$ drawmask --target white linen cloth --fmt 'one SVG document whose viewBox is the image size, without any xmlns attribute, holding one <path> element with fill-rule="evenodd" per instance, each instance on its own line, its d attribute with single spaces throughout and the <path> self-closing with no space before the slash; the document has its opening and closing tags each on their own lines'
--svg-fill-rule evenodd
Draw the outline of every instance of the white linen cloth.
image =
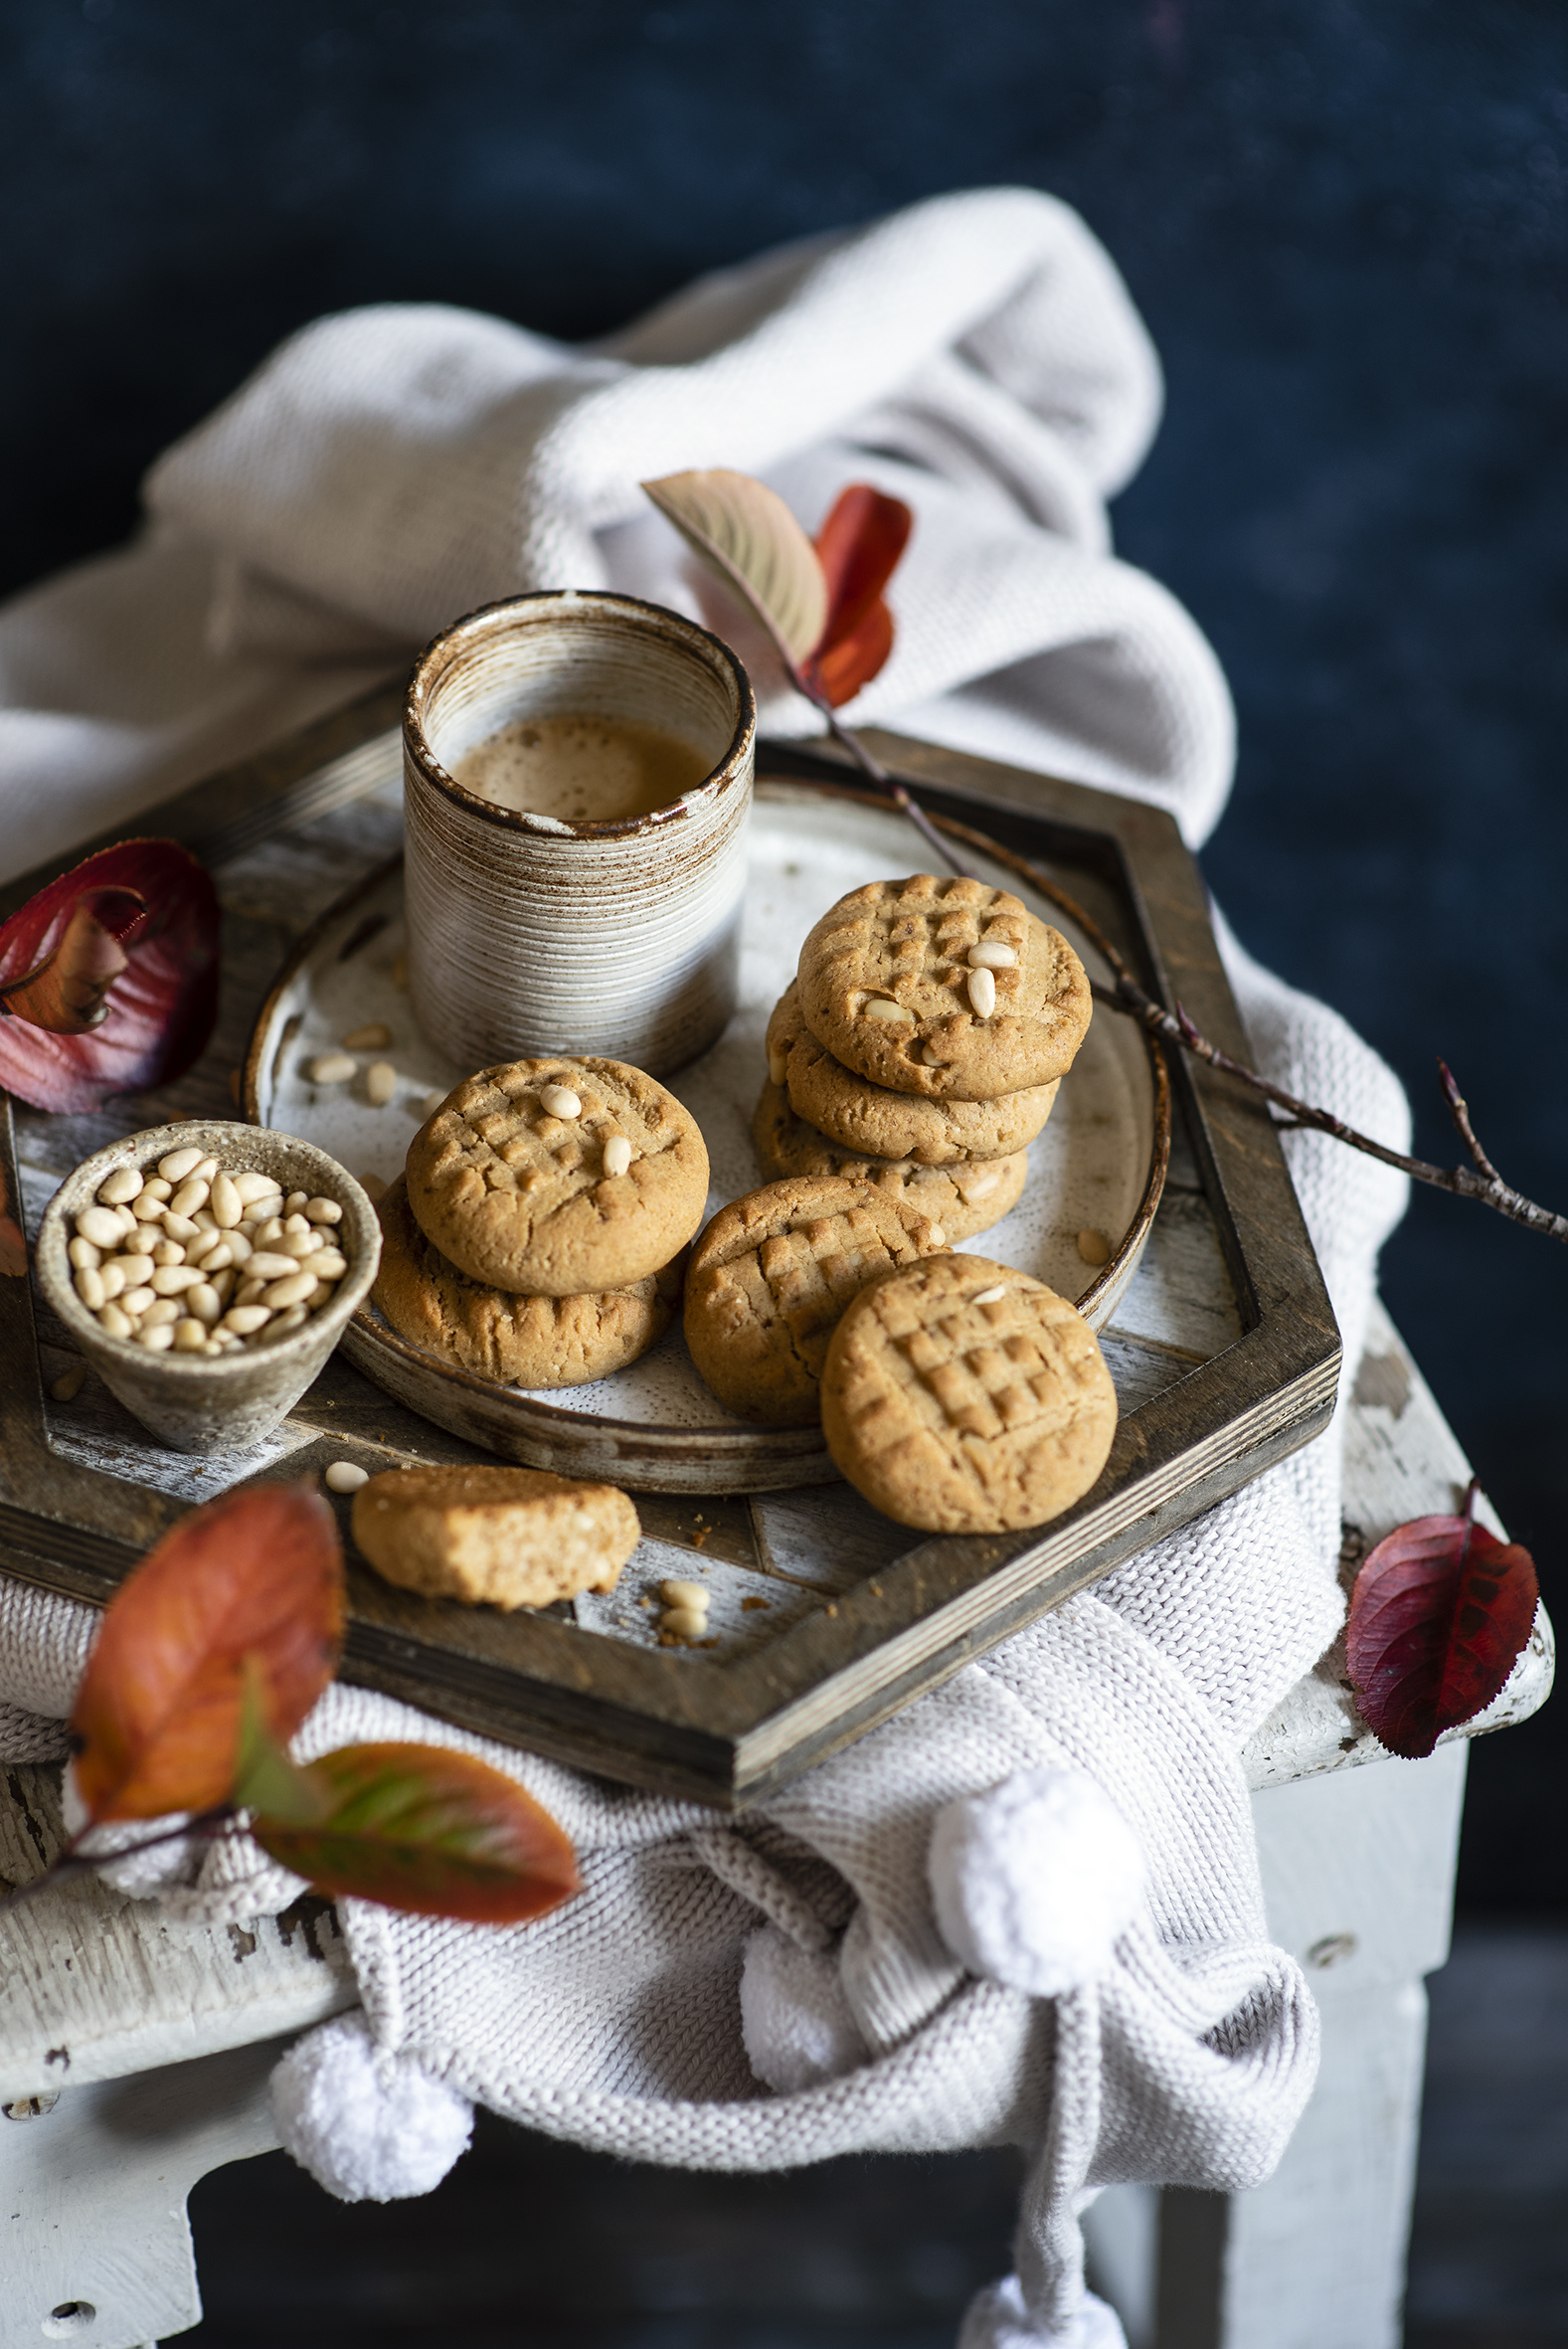
<svg viewBox="0 0 1568 2349">
<path fill-rule="evenodd" d="M 296 2148 L 337 2192 L 421 2191 L 461 2143 L 461 2099 L 632 2159 L 762 2169 L 847 2152 L 1017 2141 L 1033 2155 L 1013 2276 L 974 2303 L 964 2345 L 1119 2342 L 1117 2319 L 1084 2289 L 1077 2214 L 1097 2186 L 1134 2179 L 1240 2189 L 1270 2173 L 1312 2084 L 1316 2018 L 1299 1969 L 1268 1941 L 1239 1748 L 1337 1628 L 1338 1438 L 1331 1432 L 735 1824 L 467 1737 L 365 1691 L 332 1689 L 300 1734 L 302 1756 L 357 1737 L 436 1736 L 483 1753 L 538 1794 L 579 1845 L 584 1897 L 537 1925 L 486 1931 L 343 1904 L 365 2011 L 302 2042 L 277 2099 Z M 847 713 L 1156 801 L 1201 842 L 1229 790 L 1233 724 L 1222 676 L 1198 630 L 1162 588 L 1112 557 L 1104 501 L 1137 465 L 1159 415 L 1158 365 L 1113 267 L 1075 214 L 1043 195 L 1004 189 L 958 195 L 712 276 L 593 350 L 570 349 L 497 320 L 433 305 L 380 307 L 320 321 L 287 341 L 221 410 L 152 468 L 143 540 L 24 597 L 0 617 L 0 764 L 13 871 L 328 705 L 480 601 L 535 586 L 611 586 L 695 610 L 678 544 L 638 494 L 638 478 L 691 465 L 733 464 L 773 480 L 812 528 L 846 479 L 872 479 L 916 508 L 915 537 L 890 591 L 899 633 L 892 661 Z M 1395 1079 L 1336 1015 L 1270 979 L 1221 931 L 1259 1064 L 1396 1147 L 1408 1116 Z M 1317 1135 L 1290 1134 L 1286 1146 L 1354 1366 L 1381 1242 L 1404 1206 L 1403 1178 Z M 0 1583 L 0 1753 L 53 1755 L 93 1631 L 90 1609 Z M 982 1974 L 967 1972 L 940 1933 L 927 1859 L 934 1821 L 1001 1790 L 1020 1897 L 949 1928 Z M 298 1887 L 245 1842 L 160 1862 L 158 1896 L 188 1914 L 235 1919 L 284 1904 Z M 1070 1899 L 1076 1866 L 1112 1905 L 1077 1957 L 1006 1946 L 1035 1871 L 1055 1867 Z M 1048 1825 L 1084 1778 L 1127 1828 L 1115 1900 Z M 776 702 L 766 723 L 804 733 L 812 714 Z"/>
</svg>

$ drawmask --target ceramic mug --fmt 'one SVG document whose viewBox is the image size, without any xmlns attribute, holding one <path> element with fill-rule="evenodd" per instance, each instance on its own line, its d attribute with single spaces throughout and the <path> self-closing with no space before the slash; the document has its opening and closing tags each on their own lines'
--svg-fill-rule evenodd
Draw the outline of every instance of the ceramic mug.
<svg viewBox="0 0 1568 2349">
<path fill-rule="evenodd" d="M 736 1008 L 740 921 L 755 753 L 755 698 L 743 665 L 719 638 L 673 611 L 611 593 L 564 591 L 522 595 L 468 614 L 424 650 L 411 679 L 404 720 L 408 976 L 415 1016 L 436 1046 L 468 1070 L 544 1052 L 612 1057 L 659 1075 L 683 1066 L 714 1042 Z M 656 812 L 612 820 L 572 822 L 499 805 L 459 786 L 452 772 L 466 752 L 518 721 L 555 716 L 605 717 L 650 724 L 690 745 L 706 763 L 705 781 Z"/>
</svg>

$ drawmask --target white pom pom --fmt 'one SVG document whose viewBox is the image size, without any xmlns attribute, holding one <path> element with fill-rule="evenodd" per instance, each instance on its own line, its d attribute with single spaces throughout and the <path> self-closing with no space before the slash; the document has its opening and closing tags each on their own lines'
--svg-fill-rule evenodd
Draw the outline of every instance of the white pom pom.
<svg viewBox="0 0 1568 2349">
<path fill-rule="evenodd" d="M 1120 2319 L 1109 2304 L 1087 2290 L 1067 2328 L 1047 2332 L 1035 2325 L 1026 2307 L 1015 2274 L 983 2288 L 968 2305 L 959 2333 L 958 2349 L 1127 2349 L 1126 2335 Z"/>
<path fill-rule="evenodd" d="M 1116 1937 L 1134 1916 L 1143 1889 L 1143 1856 L 1134 1835 L 1095 1781 L 1080 1772 L 1040 1768 L 1019 1773 L 987 1793 L 945 1806 L 935 1821 L 927 1863 L 939 1929 L 950 1950 L 968 1971 L 1041 1996 L 1053 1996 L 1094 1978 L 1107 1965 Z"/>
<path fill-rule="evenodd" d="M 423 2070 L 414 2058 L 377 2050 L 363 2015 L 357 2011 L 328 2022 L 302 2037 L 275 2067 L 271 2078 L 271 2107 L 283 2147 L 329 2193 L 346 2202 L 389 2201 L 426 2194 L 441 2181 L 470 2142 L 473 2106 L 459 2093 Z"/>
<path fill-rule="evenodd" d="M 779 2093 L 793 2093 L 838 2077 L 866 2060 L 868 2052 L 843 1992 L 836 1957 L 804 1950 L 778 1927 L 768 1923 L 750 1936 L 745 1949 L 740 1993 L 744 2044 L 754 2074 Z"/>
</svg>

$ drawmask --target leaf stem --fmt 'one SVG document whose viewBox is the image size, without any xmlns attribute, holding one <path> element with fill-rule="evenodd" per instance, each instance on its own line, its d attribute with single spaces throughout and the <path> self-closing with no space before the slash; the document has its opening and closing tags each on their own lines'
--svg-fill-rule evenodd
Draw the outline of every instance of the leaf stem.
<svg viewBox="0 0 1568 2349">
<path fill-rule="evenodd" d="M 43 1874 L 22 1886 L 14 1887 L 0 1901 L 0 1915 L 61 1885 L 104 1866 L 134 1858 L 163 1845 L 191 1837 L 209 1839 L 238 1825 L 238 1813 L 227 1804 L 196 1815 L 182 1825 L 112 1851 L 87 1855 L 78 1848 L 84 1836 L 92 1832 L 92 1822 L 81 1831 Z"/>
<path fill-rule="evenodd" d="M 959 876 L 972 877 L 971 870 L 945 839 L 902 783 L 885 770 L 849 727 L 844 725 L 827 699 L 785 652 L 786 670 L 795 689 L 817 709 L 824 719 L 832 736 L 850 755 L 877 790 L 890 797 L 921 833 L 929 846 Z M 776 635 L 776 645 L 783 650 Z"/>
</svg>

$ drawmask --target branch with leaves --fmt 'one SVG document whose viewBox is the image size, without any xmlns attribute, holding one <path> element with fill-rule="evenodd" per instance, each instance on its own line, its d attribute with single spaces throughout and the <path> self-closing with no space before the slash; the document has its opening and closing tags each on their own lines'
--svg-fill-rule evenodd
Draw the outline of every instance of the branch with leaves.
<svg viewBox="0 0 1568 2349">
<path fill-rule="evenodd" d="M 777 492 L 744 473 L 717 468 L 666 476 L 640 485 L 706 566 L 765 631 L 791 685 L 821 713 L 831 733 L 873 785 L 894 802 L 953 872 L 970 871 L 900 781 L 890 776 L 836 712 L 878 674 L 893 647 L 893 623 L 884 592 L 908 540 L 913 520 L 909 507 L 861 483 L 842 490 L 814 543 Z M 1205 1039 L 1181 1009 L 1166 1011 L 1118 964 L 1113 987 L 1094 990 L 1098 1000 L 1262 1096 L 1283 1113 L 1283 1127 L 1314 1129 L 1454 1196 L 1477 1199 L 1509 1219 L 1561 1241 L 1568 1240 L 1568 1218 L 1530 1201 L 1504 1180 L 1482 1149 L 1471 1123 L 1467 1104 L 1445 1062 L 1439 1062 L 1444 1095 L 1472 1164 L 1446 1169 L 1390 1149 L 1267 1080 Z M 1037 875 L 1043 892 L 1060 903 L 1062 894 Z"/>
<path fill-rule="evenodd" d="M 31 1897 L 73 1876 L 177 1842 L 248 1832 L 265 1853 L 329 1897 L 355 1897 L 399 1908 L 494 1925 L 545 1915 L 579 1890 L 573 1847 L 556 1822 L 524 1789 L 487 1764 L 456 1750 L 398 1741 L 349 1745 L 299 1765 L 285 1746 L 331 1679 L 341 1652 L 345 1606 L 341 1543 L 332 1510 L 309 1486 L 265 1483 L 244 1488 L 184 1517 L 144 1559 L 110 1600 L 72 1714 L 76 1787 L 87 1820 L 50 1870 L 0 1905 Z M 103 1849 L 97 1828 L 181 1816 L 142 1838 Z"/>
</svg>

